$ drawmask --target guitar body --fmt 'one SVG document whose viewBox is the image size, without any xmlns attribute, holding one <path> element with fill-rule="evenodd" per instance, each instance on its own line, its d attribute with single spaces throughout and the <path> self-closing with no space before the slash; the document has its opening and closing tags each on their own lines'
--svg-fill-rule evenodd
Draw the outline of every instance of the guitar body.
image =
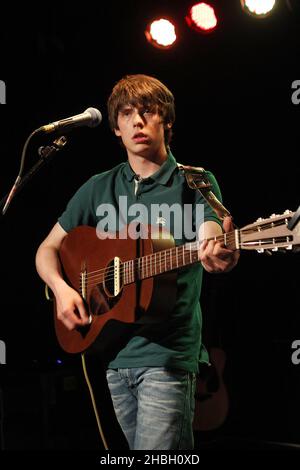
<svg viewBox="0 0 300 470">
<path fill-rule="evenodd" d="M 209 353 L 211 365 L 207 367 L 204 376 L 198 375 L 196 381 L 195 406 L 195 411 L 193 425 L 194 431 L 208 431 L 216 429 L 223 424 L 228 414 L 229 404 L 228 394 L 223 381 L 223 375 L 226 359 L 225 352 L 219 348 L 211 348 Z"/>
<path fill-rule="evenodd" d="M 79 226 L 70 232 L 63 241 L 59 254 L 67 283 L 80 293 L 85 300 L 91 322 L 88 326 L 70 331 L 57 319 L 56 308 L 54 317 L 56 334 L 59 344 L 66 352 L 77 353 L 86 350 L 99 336 L 107 322 L 114 320 L 127 323 L 150 323 L 162 321 L 175 305 L 176 295 L 176 273 L 171 272 L 148 278 L 121 286 L 118 293 L 114 293 L 114 258 L 117 257 L 120 261 L 122 270 L 122 263 L 139 257 L 148 255 L 164 249 L 171 248 L 174 244 L 173 237 L 141 238 L 136 240 L 127 236 L 128 226 L 114 239 L 110 238 L 100 239 L 97 235 L 95 228 L 87 226 Z M 155 228 L 147 227 L 153 237 Z M 164 233 L 159 227 L 159 234 Z M 145 226 L 140 230 L 146 230 Z"/>
<path fill-rule="evenodd" d="M 133 223 L 117 234 L 118 238 L 110 238 L 97 236 L 96 228 L 80 226 L 71 231 L 64 239 L 60 249 L 59 254 L 66 281 L 85 299 L 90 318 L 90 325 L 70 331 L 55 317 L 56 335 L 61 346 L 66 352 L 77 353 L 86 350 L 99 336 L 107 322 L 113 320 L 123 323 L 151 323 L 165 320 L 174 307 L 176 298 L 176 275 L 175 270 L 198 261 L 199 241 L 175 247 L 173 237 L 160 226 L 154 227 L 137 224 L 138 231 L 133 231 Z M 281 215 L 272 216 L 268 219 L 259 219 L 255 223 L 213 239 L 218 239 L 227 247 L 233 250 L 238 249 L 256 250 L 260 252 L 267 250 L 291 250 L 293 246 L 300 247 L 300 222 L 292 231 L 287 224 L 294 215 L 290 210 Z"/>
</svg>

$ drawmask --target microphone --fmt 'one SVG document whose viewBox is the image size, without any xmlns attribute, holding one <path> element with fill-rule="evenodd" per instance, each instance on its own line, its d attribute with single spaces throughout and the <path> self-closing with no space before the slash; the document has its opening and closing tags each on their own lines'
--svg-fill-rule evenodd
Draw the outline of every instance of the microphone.
<svg viewBox="0 0 300 470">
<path fill-rule="evenodd" d="M 50 133 L 60 129 L 64 129 L 68 128 L 86 126 L 91 127 L 95 127 L 99 125 L 102 120 L 102 116 L 100 111 L 96 108 L 88 107 L 83 113 L 64 119 L 50 123 L 39 128 L 38 130 L 46 133 Z"/>
</svg>

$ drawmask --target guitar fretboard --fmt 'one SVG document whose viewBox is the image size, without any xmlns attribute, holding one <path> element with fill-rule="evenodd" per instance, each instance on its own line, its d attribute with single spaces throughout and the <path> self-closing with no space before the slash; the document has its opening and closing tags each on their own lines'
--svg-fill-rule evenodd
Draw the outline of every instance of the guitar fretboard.
<svg viewBox="0 0 300 470">
<path fill-rule="evenodd" d="M 189 244 L 180 246 L 169 249 L 156 252 L 152 254 L 137 258 L 123 263 L 124 284 L 128 284 L 140 280 L 155 276 L 194 263 L 198 260 L 198 253 L 195 242 Z M 190 247 L 186 246 L 190 244 Z"/>
<path fill-rule="evenodd" d="M 141 257 L 123 262 L 123 281 L 124 285 L 128 284 L 174 270 L 181 268 L 194 263 L 198 261 L 198 250 L 201 242 L 197 241 L 163 250 Z M 216 237 L 207 240 L 221 240 L 224 242 L 225 246 L 231 249 L 236 249 L 236 236 L 235 232 L 239 232 L 236 229 L 235 231 Z"/>
</svg>

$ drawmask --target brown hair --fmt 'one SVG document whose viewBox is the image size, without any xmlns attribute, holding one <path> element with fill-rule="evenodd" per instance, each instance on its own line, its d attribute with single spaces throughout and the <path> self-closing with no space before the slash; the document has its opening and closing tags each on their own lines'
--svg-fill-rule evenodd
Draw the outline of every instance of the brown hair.
<svg viewBox="0 0 300 470">
<path fill-rule="evenodd" d="M 175 112 L 174 97 L 170 90 L 161 82 L 156 78 L 141 74 L 127 75 L 117 82 L 112 91 L 107 103 L 108 109 L 108 114 L 110 126 L 112 130 L 119 128 L 117 122 L 119 110 L 123 107 L 129 104 L 133 106 L 141 105 L 148 107 L 157 106 L 158 114 L 162 117 L 162 121 L 165 127 L 165 142 L 167 145 L 170 143 L 172 135 L 172 129 L 166 126 L 169 124 L 173 124 L 175 120 Z"/>
</svg>

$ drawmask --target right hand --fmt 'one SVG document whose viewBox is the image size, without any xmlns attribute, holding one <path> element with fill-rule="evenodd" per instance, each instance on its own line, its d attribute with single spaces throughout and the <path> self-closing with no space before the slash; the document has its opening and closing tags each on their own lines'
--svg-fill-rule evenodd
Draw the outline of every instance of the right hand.
<svg viewBox="0 0 300 470">
<path fill-rule="evenodd" d="M 69 286 L 63 281 L 55 290 L 56 306 L 57 316 L 58 320 L 62 321 L 66 328 L 71 331 L 77 327 L 86 325 L 90 323 L 88 314 L 86 311 L 83 299 L 78 292 Z"/>
</svg>

